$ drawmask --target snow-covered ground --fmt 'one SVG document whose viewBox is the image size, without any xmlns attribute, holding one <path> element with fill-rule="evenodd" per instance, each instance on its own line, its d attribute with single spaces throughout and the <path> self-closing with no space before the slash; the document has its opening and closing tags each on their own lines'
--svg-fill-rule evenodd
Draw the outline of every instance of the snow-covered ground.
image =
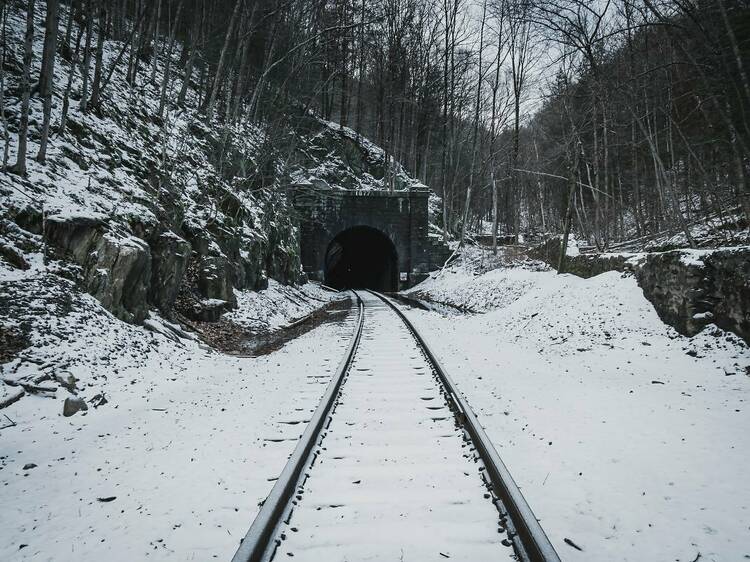
<svg viewBox="0 0 750 562">
<path fill-rule="evenodd" d="M 308 283 L 299 287 L 293 286 L 286 286 L 270 278 L 268 289 L 261 291 L 235 291 L 238 307 L 222 317 L 250 329 L 274 330 L 287 326 L 291 322 L 301 319 L 331 300 L 332 293 L 322 288 L 318 283 Z"/>
<path fill-rule="evenodd" d="M 19 391 L 18 383 L 49 389 L 32 392 L 0 411 L 0 560 L 164 560 L 229 560 L 287 459 L 327 384 L 325 376 L 337 365 L 353 329 L 352 318 L 326 323 L 271 354 L 253 359 L 232 357 L 215 352 L 153 313 L 145 328 L 117 321 L 92 297 L 78 292 L 71 283 L 36 266 L 25 272 L 0 268 L 0 308 L 3 333 L 26 333 L 28 347 L 13 360 L 0 365 L 0 401 Z M 323 305 L 331 295 L 311 285 L 300 288 L 282 287 L 273 283 L 267 292 L 238 294 L 237 321 L 255 318 L 271 329 Z M 76 395 L 85 401 L 89 409 L 64 418 L 63 401 Z"/>
<path fill-rule="evenodd" d="M 693 338 L 683 337 L 661 322 L 633 278 L 612 272 L 585 280 L 528 264 L 524 267 L 502 268 L 476 274 L 471 268 L 458 265 L 417 287 L 417 291 L 455 306 L 488 311 L 484 314 L 443 316 L 413 309 L 407 312 L 428 339 L 476 412 L 564 560 L 597 561 L 732 561 L 750 558 L 750 489 L 747 485 L 750 414 L 750 350 L 740 339 L 710 326 Z M 566 537 L 584 550 L 579 551 L 564 542 Z"/>
<path fill-rule="evenodd" d="M 530 272 L 548 270 L 542 262 L 520 259 L 512 255 L 511 250 L 505 249 L 496 255 L 489 251 L 477 247 L 467 246 L 460 253 L 457 259 L 441 271 L 433 272 L 425 281 L 406 292 L 412 296 L 443 304 L 466 311 L 483 312 L 506 306 L 523 294 L 533 283 Z"/>
</svg>

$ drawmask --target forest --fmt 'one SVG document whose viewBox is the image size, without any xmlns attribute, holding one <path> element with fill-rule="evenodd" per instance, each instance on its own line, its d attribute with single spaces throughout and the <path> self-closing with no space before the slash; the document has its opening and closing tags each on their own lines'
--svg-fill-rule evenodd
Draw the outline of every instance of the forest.
<svg viewBox="0 0 750 562">
<path fill-rule="evenodd" d="M 498 238 L 571 232 L 602 251 L 621 241 L 663 233 L 684 233 L 687 245 L 695 246 L 689 226 L 711 217 L 733 227 L 745 224 L 750 213 L 749 163 L 750 159 L 750 3 L 746 0 L 226 0 L 70 0 L 71 10 L 61 10 L 59 0 L 36 5 L 34 1 L 2 0 L 2 63 L 0 109 L 4 136 L 3 169 L 24 175 L 27 157 L 44 162 L 48 136 L 64 133 L 74 73 L 81 73 L 82 91 L 76 100 L 82 112 L 97 112 L 107 104 L 107 87 L 116 69 L 124 73 L 135 94 L 157 79 L 157 59 L 167 62 L 159 85 L 158 122 L 167 120 L 166 108 L 188 108 L 225 128 L 255 122 L 270 134 L 267 144 L 275 157 L 293 149 L 285 132 L 299 126 L 310 112 L 349 128 L 385 148 L 384 185 L 394 190 L 396 162 L 442 197 L 438 223 L 446 238 L 464 239 L 474 233 L 491 234 L 494 247 Z M 9 128 L 5 102 L 8 61 L 21 59 L 20 114 Z M 26 41 L 21 46 L 5 41 L 8 6 L 14 2 L 27 11 Z M 39 153 L 27 155 L 30 96 L 44 99 Z M 39 75 L 32 75 L 34 12 L 45 9 L 44 47 Z M 61 101 L 52 98 L 56 43 L 72 69 Z M 115 60 L 104 60 L 102 44 L 107 38 L 121 45 Z M 52 103 L 62 104 L 61 119 L 51 124 Z M 16 156 L 10 155 L 11 133 L 17 135 Z M 191 85 L 199 95 L 186 96 Z"/>
</svg>

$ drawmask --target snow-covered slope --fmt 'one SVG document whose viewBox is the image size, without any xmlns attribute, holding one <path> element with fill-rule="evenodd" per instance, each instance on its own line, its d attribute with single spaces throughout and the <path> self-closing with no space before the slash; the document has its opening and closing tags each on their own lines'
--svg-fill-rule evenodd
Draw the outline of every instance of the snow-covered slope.
<svg viewBox="0 0 750 562">
<path fill-rule="evenodd" d="M 322 325 L 272 354 L 252 359 L 222 355 L 191 339 L 177 339 L 167 323 L 155 317 L 149 320 L 154 331 L 117 321 L 90 296 L 71 297 L 68 285 L 52 290 L 48 280 L 29 278 L 29 288 L 40 292 L 27 314 L 49 311 L 45 328 L 31 336 L 33 348 L 23 353 L 25 360 L 3 365 L 2 377 L 24 379 L 26 375 L 47 375 L 71 382 L 77 395 L 87 401 L 88 411 L 63 418 L 63 401 L 75 396 L 60 386 L 56 392 L 36 392 L 0 411 L 0 487 L 3 491 L 0 512 L 0 559 L 4 561 L 143 560 L 229 560 L 296 443 L 301 430 L 327 385 L 325 374 L 337 364 L 352 332 L 352 318 Z M 57 382 L 44 380 L 38 386 L 58 387 Z M 2 305 L 15 296 L 0 293 Z M 0 400 L 4 390 L 17 388 L 0 383 Z"/>
<path fill-rule="evenodd" d="M 61 47 L 56 58 L 50 139 L 46 164 L 36 162 L 42 118 L 42 99 L 32 94 L 31 103 L 27 177 L 0 172 L 0 262 L 18 270 L 46 255 L 47 261 L 60 259 L 71 277 L 119 318 L 140 323 L 153 307 L 170 316 L 175 302 L 180 313 L 199 319 L 213 318 L 237 304 L 232 289 L 263 289 L 271 278 L 285 284 L 303 281 L 299 259 L 299 241 L 288 198 L 290 186 L 307 184 L 334 189 L 383 189 L 386 166 L 384 151 L 353 131 L 294 107 L 275 121 L 219 120 L 226 112 L 221 99 L 211 121 L 200 108 L 196 71 L 183 104 L 177 104 L 177 94 L 185 79 L 181 61 L 183 46 L 178 43 L 173 53 L 164 112 L 160 111 L 160 90 L 168 64 L 160 47 L 153 75 L 150 54 L 139 60 L 140 70 L 133 84 L 125 80 L 129 47 L 119 40 L 107 39 L 103 45 L 103 67 L 112 79 L 106 82 L 101 104 L 82 112 L 83 80 L 80 64 L 72 65 L 73 55 Z M 22 2 L 8 5 L 5 109 L 9 130 L 9 165 L 15 163 L 21 107 L 20 88 L 26 9 Z M 39 75 L 46 3 L 37 1 L 31 81 Z M 58 131 L 66 87 L 71 74 L 70 107 L 64 131 Z M 396 188 L 407 189 L 416 183 L 395 163 Z M 64 36 L 68 7 L 62 4 L 60 36 Z M 98 24 L 95 20 L 92 46 L 97 44 Z M 89 73 L 93 77 L 95 61 L 93 56 Z"/>
<path fill-rule="evenodd" d="M 692 338 L 681 336 L 660 320 L 632 277 L 613 271 L 588 279 L 525 268 L 500 269 L 477 275 L 456 269 L 426 283 L 425 292 L 456 304 L 489 311 L 483 314 L 442 317 L 433 312 L 409 311 L 473 407 L 564 560 L 597 561 L 690 560 L 738 560 L 748 557 L 750 540 L 746 523 L 750 503 L 745 470 L 750 442 L 745 428 L 750 424 L 750 351 L 742 339 L 711 326 Z M 565 542 L 566 537 L 584 549 L 579 552 Z"/>
</svg>

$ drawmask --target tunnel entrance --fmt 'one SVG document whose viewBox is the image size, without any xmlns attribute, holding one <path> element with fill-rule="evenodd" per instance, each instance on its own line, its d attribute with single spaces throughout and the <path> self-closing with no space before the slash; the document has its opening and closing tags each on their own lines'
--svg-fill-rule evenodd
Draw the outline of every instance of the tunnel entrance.
<svg viewBox="0 0 750 562">
<path fill-rule="evenodd" d="M 384 233 L 371 227 L 357 226 L 340 232 L 328 245 L 325 258 L 325 284 L 337 289 L 364 288 L 385 292 L 394 292 L 398 290 L 398 279 L 397 254 L 394 244 Z"/>
</svg>

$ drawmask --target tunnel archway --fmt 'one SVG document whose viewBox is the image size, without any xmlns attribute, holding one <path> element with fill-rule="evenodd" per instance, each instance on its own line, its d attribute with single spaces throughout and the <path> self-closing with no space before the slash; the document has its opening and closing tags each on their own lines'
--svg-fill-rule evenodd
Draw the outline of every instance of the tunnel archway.
<svg viewBox="0 0 750 562">
<path fill-rule="evenodd" d="M 398 258 L 396 249 L 389 237 L 379 230 L 365 226 L 357 226 L 342 231 L 329 243 L 325 256 L 325 284 L 337 289 L 364 288 L 385 292 L 394 292 L 398 290 Z"/>
</svg>

